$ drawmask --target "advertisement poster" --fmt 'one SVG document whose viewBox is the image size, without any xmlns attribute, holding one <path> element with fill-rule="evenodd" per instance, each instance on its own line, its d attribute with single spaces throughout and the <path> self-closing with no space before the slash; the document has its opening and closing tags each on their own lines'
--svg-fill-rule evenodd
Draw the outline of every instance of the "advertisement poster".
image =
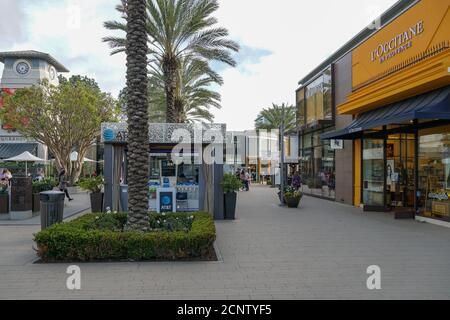
<svg viewBox="0 0 450 320">
<path fill-rule="evenodd" d="M 173 206 L 173 192 L 161 192 L 160 195 L 160 201 L 159 205 L 160 211 L 161 213 L 166 212 L 173 212 L 174 207 Z"/>
</svg>

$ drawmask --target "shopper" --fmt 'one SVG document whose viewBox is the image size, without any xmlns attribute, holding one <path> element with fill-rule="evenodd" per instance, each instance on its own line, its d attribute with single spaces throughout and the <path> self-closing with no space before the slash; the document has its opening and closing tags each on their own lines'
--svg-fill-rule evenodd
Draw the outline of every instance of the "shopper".
<svg viewBox="0 0 450 320">
<path fill-rule="evenodd" d="M 298 191 L 301 187 L 301 179 L 300 175 L 298 171 L 295 171 L 295 172 L 292 178 L 292 187 L 296 190 Z"/>
<path fill-rule="evenodd" d="M 71 198 L 68 192 L 67 187 L 66 175 L 66 171 L 64 169 L 60 171 L 59 176 L 59 180 L 58 178 L 59 183 L 59 187 L 60 191 L 65 193 L 66 197 L 71 201 L 74 199 L 72 198 Z"/>
<path fill-rule="evenodd" d="M 251 176 L 248 171 L 245 171 L 244 175 L 244 179 L 245 191 L 249 191 L 250 184 L 251 180 Z"/>
</svg>

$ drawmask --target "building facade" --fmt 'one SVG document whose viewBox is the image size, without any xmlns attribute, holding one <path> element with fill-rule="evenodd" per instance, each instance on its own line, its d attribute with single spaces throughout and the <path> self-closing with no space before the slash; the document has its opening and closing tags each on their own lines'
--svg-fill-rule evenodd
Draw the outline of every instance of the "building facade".
<svg viewBox="0 0 450 320">
<path fill-rule="evenodd" d="M 35 85 L 46 79 L 51 85 L 59 85 L 58 77 L 58 73 L 70 71 L 48 54 L 31 50 L 28 51 L 22 51 L 0 52 L 0 62 L 4 64 L 4 68 L 0 84 L 0 109 L 2 106 L 4 96 L 14 94 L 15 90 Z M 20 154 L 27 151 L 42 159 L 48 159 L 48 152 L 47 147 L 31 139 L 27 139 L 17 132 L 13 127 L 6 123 L 2 123 L 0 130 L 0 159 L 6 159 Z"/>
<path fill-rule="evenodd" d="M 335 151 L 336 189 L 336 201 L 340 197 L 367 211 L 391 211 L 398 217 L 410 217 L 435 223 L 448 225 L 450 221 L 450 27 L 450 0 L 421 0 L 417 1 L 400 1 L 381 16 L 381 28 L 366 28 L 323 64 L 332 67 L 333 106 L 335 117 L 330 130 L 321 134 L 322 145 L 338 143 L 344 148 Z M 345 189 L 352 191 L 352 199 L 348 201 L 348 193 Z M 308 90 L 308 86 L 301 86 L 299 90 Z M 308 105 L 308 96 L 305 92 L 307 111 Z"/>
</svg>

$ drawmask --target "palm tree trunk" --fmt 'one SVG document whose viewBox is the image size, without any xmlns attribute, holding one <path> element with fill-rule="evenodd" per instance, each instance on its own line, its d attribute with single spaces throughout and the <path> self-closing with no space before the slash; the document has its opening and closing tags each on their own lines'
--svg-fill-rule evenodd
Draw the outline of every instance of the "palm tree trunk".
<svg viewBox="0 0 450 320">
<path fill-rule="evenodd" d="M 146 29 L 146 0 L 127 0 L 127 32 L 126 43 L 127 65 L 127 82 L 128 148 L 128 188 L 129 194 L 128 203 L 129 211 L 127 227 L 128 230 L 146 231 L 149 227 L 148 214 L 148 177 L 149 155 L 148 127 L 147 66 L 147 53 L 148 49 Z"/>
<path fill-rule="evenodd" d="M 162 64 L 165 85 L 166 101 L 166 123 L 177 123 L 177 119 L 175 107 L 175 97 L 176 81 L 177 63 L 175 58 L 165 58 Z"/>
<path fill-rule="evenodd" d="M 178 99 L 175 99 L 174 105 L 175 115 L 175 123 L 183 123 L 185 122 L 183 102 Z"/>
</svg>

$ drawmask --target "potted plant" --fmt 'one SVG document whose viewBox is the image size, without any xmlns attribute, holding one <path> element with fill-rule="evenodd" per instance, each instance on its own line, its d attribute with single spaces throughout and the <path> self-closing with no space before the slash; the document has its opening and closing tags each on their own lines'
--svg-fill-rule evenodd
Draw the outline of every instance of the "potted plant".
<svg viewBox="0 0 450 320">
<path fill-rule="evenodd" d="M 291 186 L 289 186 L 285 188 L 284 198 L 286 205 L 290 208 L 298 208 L 300 201 L 302 197 L 302 193 Z"/>
<path fill-rule="evenodd" d="M 6 180 L 1 180 L 0 183 L 0 214 L 5 214 L 9 213 L 9 200 L 8 185 L 8 181 Z"/>
<path fill-rule="evenodd" d="M 33 195 L 32 200 L 32 212 L 39 212 L 40 210 L 40 193 L 42 192 L 54 190 L 52 189 L 57 186 L 58 183 L 57 183 L 55 179 L 51 178 L 46 178 L 40 181 L 33 181 L 32 184 L 32 191 Z"/>
<path fill-rule="evenodd" d="M 239 191 L 242 186 L 242 182 L 233 174 L 228 173 L 224 175 L 223 180 L 221 184 L 224 190 L 224 207 L 225 219 L 234 220 L 235 218 L 236 205 L 237 195 L 237 191 Z"/>
<path fill-rule="evenodd" d="M 98 212 L 102 212 L 103 206 L 103 194 L 102 189 L 104 184 L 104 180 L 102 176 L 93 176 L 80 180 L 79 185 L 82 189 L 90 192 L 91 210 L 96 213 Z"/>
</svg>

